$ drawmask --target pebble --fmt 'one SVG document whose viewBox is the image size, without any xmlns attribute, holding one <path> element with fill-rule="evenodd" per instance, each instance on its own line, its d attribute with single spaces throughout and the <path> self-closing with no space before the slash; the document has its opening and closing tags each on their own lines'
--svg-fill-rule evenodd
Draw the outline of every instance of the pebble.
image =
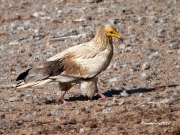
<svg viewBox="0 0 180 135">
<path fill-rule="evenodd" d="M 102 1 L 103 0 L 84 0 L 83 2 L 92 3 L 96 3 L 94 2 L 98 3 Z"/>
<path fill-rule="evenodd" d="M 150 69 L 150 64 L 147 62 L 146 62 L 142 65 L 141 70 L 146 70 Z"/>
<path fill-rule="evenodd" d="M 84 133 L 84 128 L 80 128 L 79 133 Z"/>
<path fill-rule="evenodd" d="M 0 118 L 3 119 L 5 118 L 5 113 L 4 112 L 0 112 Z"/>
<path fill-rule="evenodd" d="M 60 113 L 58 109 L 55 109 L 51 111 L 51 115 L 53 115 L 58 116 Z"/>
<path fill-rule="evenodd" d="M 50 20 L 52 18 L 49 16 L 44 16 L 39 18 L 42 20 Z"/>
<path fill-rule="evenodd" d="M 23 23 L 24 27 L 25 30 L 29 29 L 31 26 L 31 21 L 27 20 L 29 21 L 26 21 Z"/>
<path fill-rule="evenodd" d="M 20 121 L 29 122 L 31 122 L 33 120 L 33 116 L 30 114 L 28 114 L 24 117 L 20 118 Z"/>
<path fill-rule="evenodd" d="M 174 52 L 170 50 L 167 50 L 166 53 L 171 54 Z"/>
<path fill-rule="evenodd" d="M 7 100 L 11 102 L 15 101 L 19 101 L 21 99 L 17 96 L 14 96 L 7 99 Z"/>
<path fill-rule="evenodd" d="M 137 96 L 142 97 L 143 95 L 143 93 L 139 93 L 139 95 Z"/>
<path fill-rule="evenodd" d="M 19 25 L 15 22 L 11 22 L 9 28 L 12 30 L 16 29 L 18 26 Z"/>
<path fill-rule="evenodd" d="M 91 20 L 91 16 L 82 16 L 79 18 L 74 20 L 74 22 L 80 22 L 87 21 Z"/>
<path fill-rule="evenodd" d="M 141 77 L 146 78 L 148 75 L 149 74 L 145 71 L 141 73 Z"/>
<path fill-rule="evenodd" d="M 116 77 L 108 79 L 108 82 L 113 82 L 117 81 L 117 78 Z"/>
<path fill-rule="evenodd" d="M 16 28 L 18 29 L 16 30 L 23 31 L 25 30 L 24 26 L 20 25 Z"/>
<path fill-rule="evenodd" d="M 178 49 L 177 53 L 180 55 L 180 49 Z"/>
<path fill-rule="evenodd" d="M 132 50 L 132 48 L 130 47 L 126 47 L 125 50 L 125 52 L 131 52 Z"/>
<path fill-rule="evenodd" d="M 8 44 L 11 46 L 21 45 L 19 41 L 16 40 L 11 42 Z"/>
<path fill-rule="evenodd" d="M 126 97 L 129 95 L 126 91 L 127 90 L 122 90 L 124 91 L 120 93 L 121 96 Z"/>
<path fill-rule="evenodd" d="M 102 109 L 102 113 L 108 114 L 106 113 L 111 113 L 112 109 L 108 107 L 109 108 Z"/>
<path fill-rule="evenodd" d="M 127 30 L 128 32 L 128 34 L 132 34 L 133 30 L 133 27 L 132 26 L 128 26 Z"/>
<path fill-rule="evenodd" d="M 108 19 L 108 21 L 107 22 L 113 25 L 117 24 L 116 23 L 116 20 L 114 19 Z"/>
<path fill-rule="evenodd" d="M 39 13 L 38 12 L 34 12 L 36 13 L 33 13 L 34 18 L 35 17 L 39 17 Z"/>
<path fill-rule="evenodd" d="M 151 59 L 160 57 L 160 53 L 156 51 L 156 52 L 151 53 L 148 58 Z"/>
<path fill-rule="evenodd" d="M 113 98 L 113 103 L 116 104 L 121 105 L 125 103 L 125 100 L 123 99 L 119 99 Z"/>
<path fill-rule="evenodd" d="M 32 16 L 36 17 L 45 16 L 46 13 L 44 12 L 36 12 L 32 14 L 34 15 Z"/>
<path fill-rule="evenodd" d="M 43 10 L 47 9 L 47 5 L 43 4 L 42 6 L 42 10 Z"/>
</svg>

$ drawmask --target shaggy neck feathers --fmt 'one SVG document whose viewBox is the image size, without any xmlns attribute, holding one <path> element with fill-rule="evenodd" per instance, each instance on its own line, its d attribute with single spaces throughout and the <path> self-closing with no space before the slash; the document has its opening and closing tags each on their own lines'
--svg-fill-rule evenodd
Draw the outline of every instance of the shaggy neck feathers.
<svg viewBox="0 0 180 135">
<path fill-rule="evenodd" d="M 103 50 L 105 49 L 112 50 L 112 37 L 108 37 L 106 34 L 106 30 L 107 31 L 105 26 L 100 26 L 97 30 L 96 35 L 92 41 L 93 41 L 98 49 Z"/>
</svg>

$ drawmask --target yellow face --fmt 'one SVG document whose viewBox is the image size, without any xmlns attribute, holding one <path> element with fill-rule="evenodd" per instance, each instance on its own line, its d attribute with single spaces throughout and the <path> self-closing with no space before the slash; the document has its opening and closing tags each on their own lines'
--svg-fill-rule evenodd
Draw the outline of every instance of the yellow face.
<svg viewBox="0 0 180 135">
<path fill-rule="evenodd" d="M 122 38 L 121 37 L 118 32 L 117 32 L 115 28 L 111 27 L 109 27 L 107 31 L 107 36 L 119 38 L 118 39 Z"/>
</svg>

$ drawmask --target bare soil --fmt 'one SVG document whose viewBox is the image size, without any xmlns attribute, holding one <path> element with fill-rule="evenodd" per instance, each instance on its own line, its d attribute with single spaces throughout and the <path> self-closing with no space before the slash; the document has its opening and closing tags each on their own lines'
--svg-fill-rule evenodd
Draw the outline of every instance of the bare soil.
<svg viewBox="0 0 180 135">
<path fill-rule="evenodd" d="M 1 0 L 0 3 L 0 134 L 9 135 L 13 135 L 64 134 L 68 135 L 73 134 L 80 134 L 131 135 L 147 134 L 158 135 L 180 135 L 180 27 L 180 0 L 174 0 L 76 0 L 72 1 L 64 0 L 48 0 L 44 1 L 32 0 Z M 107 96 L 112 98 L 108 100 L 99 100 L 97 95 L 91 100 L 82 96 L 77 86 L 73 87 L 65 97 L 68 102 L 64 104 L 49 102 L 57 98 L 60 93 L 57 83 L 49 83 L 40 87 L 16 89 L 16 77 L 22 72 L 48 58 L 69 47 L 91 40 L 94 36 L 96 28 L 104 22 L 107 23 L 113 23 L 124 39 L 123 44 L 114 39 L 114 56 L 109 67 L 106 71 L 99 75 L 99 84 L 100 90 Z"/>
</svg>

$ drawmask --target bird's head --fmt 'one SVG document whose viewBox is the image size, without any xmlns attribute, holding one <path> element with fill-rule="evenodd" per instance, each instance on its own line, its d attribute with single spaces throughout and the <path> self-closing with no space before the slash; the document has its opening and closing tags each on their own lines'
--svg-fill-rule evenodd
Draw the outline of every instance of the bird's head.
<svg viewBox="0 0 180 135">
<path fill-rule="evenodd" d="M 116 27 L 114 27 L 110 25 L 105 25 L 106 31 L 106 35 L 109 37 L 115 37 L 122 41 L 123 41 L 123 39 L 120 35 L 115 28 Z"/>
</svg>

